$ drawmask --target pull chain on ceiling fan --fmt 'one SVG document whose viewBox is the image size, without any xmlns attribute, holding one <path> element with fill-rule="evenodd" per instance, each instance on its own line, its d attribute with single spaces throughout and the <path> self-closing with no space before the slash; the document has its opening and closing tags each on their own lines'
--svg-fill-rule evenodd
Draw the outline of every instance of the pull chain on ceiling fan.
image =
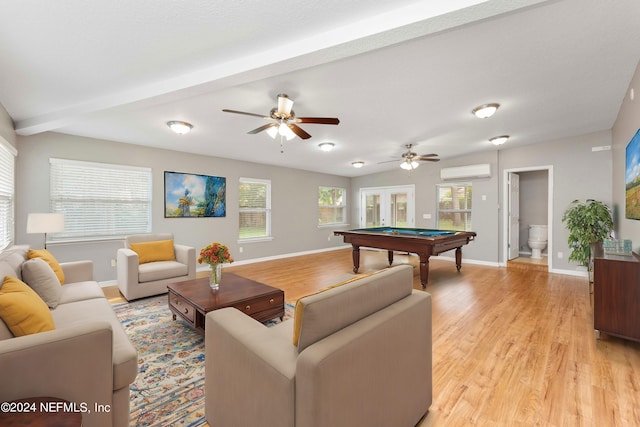
<svg viewBox="0 0 640 427">
<path fill-rule="evenodd" d="M 290 140 L 297 136 L 302 139 L 307 139 L 312 136 L 297 125 L 299 123 L 322 124 L 330 124 L 335 125 L 339 124 L 339 119 L 335 118 L 313 117 L 296 117 L 292 108 L 294 103 L 286 94 L 278 94 L 277 107 L 272 109 L 268 116 L 259 114 L 227 109 L 221 110 L 224 112 L 253 116 L 272 121 L 271 122 L 249 131 L 248 134 L 256 134 L 266 130 L 269 135 L 274 139 L 279 135 L 281 138 L 281 146 L 284 138 Z"/>
</svg>

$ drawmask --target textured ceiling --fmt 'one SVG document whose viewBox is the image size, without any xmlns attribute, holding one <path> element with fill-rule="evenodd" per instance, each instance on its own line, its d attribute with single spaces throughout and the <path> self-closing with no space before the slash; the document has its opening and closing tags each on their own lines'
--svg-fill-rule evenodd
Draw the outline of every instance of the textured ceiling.
<svg viewBox="0 0 640 427">
<path fill-rule="evenodd" d="M 364 0 L 282 3 L 254 1 L 82 1 L 4 1 L 0 18 L 0 101 L 14 120 L 18 134 L 27 135 L 51 131 L 350 176 L 361 175 L 399 167 L 393 163 L 377 164 L 402 154 L 404 143 L 416 144 L 418 153 L 438 153 L 442 159 L 494 148 L 487 139 L 506 133 L 512 137 L 504 147 L 541 142 L 611 128 L 640 56 L 640 2 L 635 0 L 483 1 L 400 1 Z M 283 154 L 278 143 L 263 133 L 248 136 L 246 132 L 265 123 L 261 118 L 222 113 L 223 108 L 266 114 L 276 105 L 276 95 L 285 92 L 295 101 L 296 116 L 340 117 L 339 126 L 309 124 L 301 125 L 313 138 L 285 142 Z M 502 106 L 494 118 L 481 120 L 471 116 L 470 109 L 485 102 L 499 102 Z M 164 122 L 182 119 L 195 125 L 192 132 L 181 137 L 170 132 Z M 336 143 L 335 151 L 323 153 L 317 147 L 324 140 Z M 356 160 L 366 161 L 365 167 L 357 170 L 350 166 Z"/>
</svg>

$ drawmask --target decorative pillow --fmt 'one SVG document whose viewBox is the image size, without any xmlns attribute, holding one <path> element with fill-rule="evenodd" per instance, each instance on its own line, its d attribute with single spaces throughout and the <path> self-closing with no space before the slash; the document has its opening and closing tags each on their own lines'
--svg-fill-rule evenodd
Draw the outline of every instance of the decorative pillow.
<svg viewBox="0 0 640 427">
<path fill-rule="evenodd" d="M 130 243 L 130 249 L 137 253 L 139 258 L 139 264 L 141 264 L 158 261 L 175 261 L 174 242 L 173 240 L 160 240 L 162 241 L 157 241 L 134 243 Z"/>
<path fill-rule="evenodd" d="M 27 258 L 30 259 L 36 258 L 40 258 L 47 262 L 56 275 L 61 285 L 64 284 L 64 273 L 60 265 L 53 255 L 46 249 L 40 250 L 29 250 L 27 253 Z"/>
<path fill-rule="evenodd" d="M 42 299 L 50 308 L 55 308 L 59 304 L 62 293 L 62 288 L 56 275 L 47 262 L 40 258 L 34 258 L 24 262 L 22 266 L 22 273 L 23 281 L 31 287 Z"/>
<path fill-rule="evenodd" d="M 4 280 L 0 289 L 0 317 L 15 336 L 22 336 L 56 329 L 50 310 L 47 305 L 28 285 L 16 278 L 7 276 Z"/>
</svg>

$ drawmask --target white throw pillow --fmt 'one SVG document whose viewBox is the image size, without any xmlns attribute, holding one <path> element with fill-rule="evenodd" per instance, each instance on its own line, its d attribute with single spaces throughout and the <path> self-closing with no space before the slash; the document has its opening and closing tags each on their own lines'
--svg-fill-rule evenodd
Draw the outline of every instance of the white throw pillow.
<svg viewBox="0 0 640 427">
<path fill-rule="evenodd" d="M 60 301 L 62 293 L 62 287 L 57 276 L 47 262 L 40 258 L 34 258 L 24 262 L 22 266 L 22 273 L 23 281 L 31 287 L 44 301 L 51 309 L 56 308 Z"/>
</svg>

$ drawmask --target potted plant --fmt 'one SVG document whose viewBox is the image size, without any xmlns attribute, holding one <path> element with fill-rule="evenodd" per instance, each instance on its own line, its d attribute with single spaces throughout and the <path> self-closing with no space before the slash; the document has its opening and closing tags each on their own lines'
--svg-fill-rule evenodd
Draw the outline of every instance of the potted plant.
<svg viewBox="0 0 640 427">
<path fill-rule="evenodd" d="M 586 201 L 574 200 L 563 214 L 562 220 L 566 225 L 569 232 L 568 242 L 571 252 L 569 256 L 569 260 L 575 261 L 584 266 L 588 267 L 590 281 L 592 277 L 593 263 L 593 257 L 603 255 L 603 242 L 605 238 L 609 237 L 613 227 L 613 221 L 611 209 L 605 204 L 599 201 L 591 199 L 587 199 Z"/>
</svg>

